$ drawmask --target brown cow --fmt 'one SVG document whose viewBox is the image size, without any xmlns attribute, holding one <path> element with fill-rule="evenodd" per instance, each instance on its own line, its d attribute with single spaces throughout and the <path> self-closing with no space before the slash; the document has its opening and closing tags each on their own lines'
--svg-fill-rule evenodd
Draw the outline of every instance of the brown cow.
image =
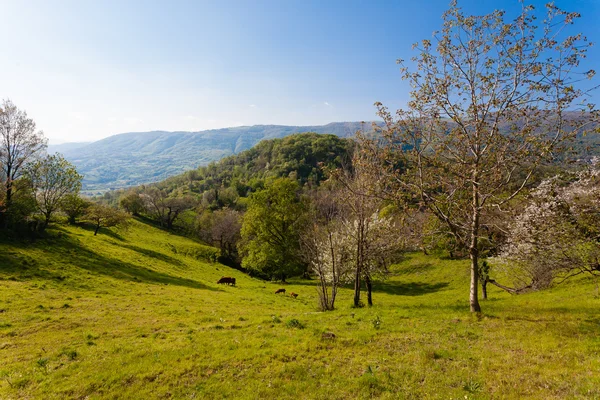
<svg viewBox="0 0 600 400">
<path fill-rule="evenodd" d="M 291 292 L 290 295 L 291 297 L 295 298 L 299 297 L 297 296 L 299 295 L 293 292 Z"/>
<path fill-rule="evenodd" d="M 284 293 L 285 295 L 286 289 L 282 288 L 281 288 L 279 289 L 275 292 L 275 294 Z"/>
<path fill-rule="evenodd" d="M 236 282 L 236 279 L 232 277 L 223 277 L 218 280 L 217 284 L 224 284 L 231 285 L 235 286 Z"/>
</svg>

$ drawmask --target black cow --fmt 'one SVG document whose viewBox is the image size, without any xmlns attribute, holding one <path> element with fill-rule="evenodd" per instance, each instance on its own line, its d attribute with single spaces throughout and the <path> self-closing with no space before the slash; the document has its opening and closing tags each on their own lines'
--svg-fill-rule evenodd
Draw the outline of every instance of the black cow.
<svg viewBox="0 0 600 400">
<path fill-rule="evenodd" d="M 236 286 L 236 279 L 232 277 L 223 277 L 219 279 L 217 283 L 220 284 L 224 284 Z"/>
</svg>

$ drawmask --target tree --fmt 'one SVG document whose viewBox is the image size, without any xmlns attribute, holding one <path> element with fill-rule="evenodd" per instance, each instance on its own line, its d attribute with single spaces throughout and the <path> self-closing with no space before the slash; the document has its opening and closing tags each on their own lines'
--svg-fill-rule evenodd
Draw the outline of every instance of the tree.
<svg viewBox="0 0 600 400">
<path fill-rule="evenodd" d="M 175 197 L 177 196 L 169 196 L 166 192 L 155 187 L 147 187 L 141 195 L 141 196 L 148 210 L 153 213 L 158 222 L 163 226 L 170 230 L 173 226 L 174 221 L 178 218 L 183 211 L 193 208 L 195 201 L 189 196 Z"/>
<path fill-rule="evenodd" d="M 570 277 L 581 274 L 600 275 L 600 170 L 594 170 L 579 172 L 574 180 L 570 179 L 565 180 L 558 176 L 544 181 L 531 194 L 529 200 L 508 227 L 508 238 L 495 265 L 497 269 L 504 270 L 505 274 L 512 278 L 514 287 L 499 285 L 494 279 L 489 282 L 512 293 L 519 293 L 529 290 L 540 290 L 548 287 L 558 279 L 562 281 Z"/>
<path fill-rule="evenodd" d="M 311 199 L 311 222 L 301 234 L 302 255 L 319 280 L 318 290 L 320 310 L 326 311 L 334 309 L 338 288 L 352 278 L 353 265 L 351 259 L 353 244 L 349 237 L 345 233 L 341 221 L 342 211 L 337 200 L 336 191 L 326 188 L 322 188 L 314 193 Z"/>
<path fill-rule="evenodd" d="M 0 166 L 2 173 L 0 180 L 5 188 L 4 195 L 5 209 L 10 209 L 13 192 L 13 183 L 21 176 L 23 167 L 39 153 L 46 148 L 47 142 L 41 131 L 36 131 L 36 124 L 32 119 L 28 118 L 26 112 L 18 109 L 9 99 L 3 101 L 0 107 Z"/>
<path fill-rule="evenodd" d="M 36 198 L 38 211 L 43 215 L 43 223 L 42 230 L 47 227 L 53 214 L 58 210 L 67 195 L 77 195 L 81 187 L 81 182 L 82 176 L 78 174 L 74 166 L 67 161 L 60 155 L 50 155 L 43 159 L 38 160 L 29 165 L 26 170 L 26 174 Z"/>
<path fill-rule="evenodd" d="M 37 211 L 37 203 L 34 191 L 33 191 L 30 183 L 26 178 L 22 177 L 14 182 L 13 189 L 13 196 L 11 200 L 11 205 L 10 212 L 7 216 L 6 222 L 14 231 L 23 233 L 25 231 L 29 234 L 33 234 L 38 231 L 39 221 L 31 216 Z"/>
<path fill-rule="evenodd" d="M 236 263 L 238 263 L 236 247 L 240 239 L 241 223 L 241 215 L 238 211 L 227 209 L 217 210 L 213 212 L 207 211 L 203 213 L 199 216 L 197 221 L 199 234 L 202 239 L 219 247 L 220 251 L 220 256 L 225 260 Z"/>
<path fill-rule="evenodd" d="M 139 216 L 139 215 L 146 210 L 143 199 L 139 194 L 134 191 L 131 191 L 126 194 L 122 196 L 119 203 L 121 207 L 131 214 L 135 216 Z"/>
<path fill-rule="evenodd" d="M 242 239 L 238 247 L 243 257 L 242 262 L 243 267 L 260 273 L 271 278 L 277 277 L 283 281 L 288 277 L 300 274 L 305 271 L 305 264 L 301 261 L 299 252 L 300 238 L 306 206 L 300 196 L 298 183 L 287 178 L 280 178 L 268 182 L 264 189 L 252 194 L 249 199 L 248 209 L 243 218 L 241 234 Z"/>
<path fill-rule="evenodd" d="M 69 224 L 75 224 L 78 218 L 84 215 L 86 210 L 91 204 L 88 200 L 82 198 L 76 193 L 68 193 L 62 200 L 60 205 L 60 209 L 65 213 L 68 219 Z"/>
<path fill-rule="evenodd" d="M 392 218 L 379 216 L 385 202 L 378 195 L 379 187 L 382 183 L 378 177 L 370 173 L 370 166 L 374 163 L 369 154 L 361 151 L 355 151 L 352 157 L 351 167 L 336 170 L 332 175 L 339 187 L 336 197 L 341 209 L 341 228 L 346 236 L 352 241 L 352 246 L 350 259 L 353 264 L 354 282 L 354 306 L 359 308 L 362 304 L 360 299 L 362 282 L 364 281 L 367 291 L 368 306 L 372 306 L 372 285 L 374 278 L 386 276 L 387 267 L 395 252 L 402 247 L 399 235 L 400 230 L 394 223 Z"/>
<path fill-rule="evenodd" d="M 84 219 L 94 224 L 95 225 L 94 236 L 96 236 L 100 228 L 104 227 L 125 226 L 129 221 L 129 214 L 102 204 L 93 204 L 85 211 Z"/>
<path fill-rule="evenodd" d="M 465 16 L 454 1 L 443 17 L 442 30 L 434 34 L 434 38 L 415 45 L 419 52 L 413 59 L 417 71 L 411 72 L 401 59 L 403 78 L 409 81 L 413 90 L 406 110 L 399 110 L 394 117 L 381 103 L 375 103 L 386 125 L 381 131 L 385 146 L 381 148 L 367 144 L 370 149 L 381 156 L 383 170 L 390 179 L 388 194 L 397 199 L 405 200 L 408 195 L 428 209 L 447 226 L 457 243 L 467 250 L 471 261 L 470 310 L 477 313 L 481 310 L 478 298 L 480 236 L 488 223 L 487 216 L 490 209 L 501 209 L 527 186 L 539 165 L 559 154 L 567 140 L 588 129 L 597 112 L 592 105 L 585 104 L 586 89 L 581 81 L 594 76 L 594 70 L 580 73 L 579 64 L 590 44 L 582 34 L 568 35 L 564 32 L 580 15 L 559 10 L 552 3 L 547 6 L 547 14 L 538 28 L 533 6 L 523 6 L 521 14 L 514 20 L 506 22 L 504 11 L 498 11 L 482 16 Z"/>
</svg>

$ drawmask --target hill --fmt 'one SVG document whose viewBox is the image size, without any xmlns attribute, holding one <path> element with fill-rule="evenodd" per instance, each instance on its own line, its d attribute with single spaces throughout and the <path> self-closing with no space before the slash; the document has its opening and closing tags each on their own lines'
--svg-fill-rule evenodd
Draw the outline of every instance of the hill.
<svg viewBox="0 0 600 400">
<path fill-rule="evenodd" d="M 228 128 L 196 132 L 169 132 L 163 131 L 123 133 L 80 147 L 68 148 L 68 144 L 50 147 L 49 151 L 61 150 L 64 156 L 77 167 L 78 171 L 84 175 L 84 189 L 89 191 L 132 186 L 161 180 L 222 158 L 248 149 L 265 139 L 281 138 L 295 133 L 306 132 L 327 133 L 342 137 L 351 137 L 363 127 L 370 128 L 370 123 L 350 122 L 341 122 L 320 126 L 293 126 L 263 125 Z"/>
<path fill-rule="evenodd" d="M 354 142 L 334 135 L 309 133 L 293 134 L 280 139 L 263 140 L 252 148 L 204 166 L 170 178 L 156 184 L 159 188 L 166 188 L 169 192 L 176 191 L 186 191 L 200 194 L 209 191 L 231 188 L 240 196 L 244 197 L 264 184 L 264 180 L 270 177 L 294 177 L 302 186 L 308 182 L 317 185 L 326 177 L 324 167 L 339 168 L 349 161 Z"/>
<path fill-rule="evenodd" d="M 337 311 L 318 313 L 315 281 L 295 280 L 284 288 L 299 294 L 298 298 L 273 294 L 280 284 L 261 281 L 203 258 L 211 255 L 210 248 L 186 238 L 170 234 L 136 219 L 128 230 L 102 230 L 98 237 L 85 227 L 59 227 L 49 230 L 48 237 L 29 244 L 0 238 L 0 399 L 128 398 L 317 398 L 596 398 L 600 396 L 598 321 L 597 311 L 600 300 L 592 280 L 579 279 L 546 291 L 513 297 L 492 287 L 482 315 L 470 315 L 464 294 L 468 289 L 467 263 L 414 254 L 392 268 L 390 280 L 374 284 L 374 308 L 350 309 L 352 290 L 344 287 L 338 295 Z M 237 278 L 236 287 L 216 285 L 221 275 Z"/>
</svg>

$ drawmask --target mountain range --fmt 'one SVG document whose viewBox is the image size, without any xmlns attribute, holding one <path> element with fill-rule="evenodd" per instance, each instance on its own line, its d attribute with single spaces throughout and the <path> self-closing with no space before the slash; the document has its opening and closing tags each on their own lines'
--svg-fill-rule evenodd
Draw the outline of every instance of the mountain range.
<svg viewBox="0 0 600 400">
<path fill-rule="evenodd" d="M 166 178 L 197 167 L 246 150 L 265 139 L 281 138 L 295 133 L 308 132 L 333 134 L 340 137 L 351 137 L 361 129 L 371 130 L 371 122 L 338 122 L 320 126 L 297 126 L 265 125 L 247 126 L 192 132 L 177 132 L 159 131 L 122 133 L 91 143 L 68 143 L 48 146 L 48 153 L 59 153 L 76 166 L 78 171 L 84 176 L 83 182 L 84 190 L 89 193 L 160 181 Z"/>
</svg>

